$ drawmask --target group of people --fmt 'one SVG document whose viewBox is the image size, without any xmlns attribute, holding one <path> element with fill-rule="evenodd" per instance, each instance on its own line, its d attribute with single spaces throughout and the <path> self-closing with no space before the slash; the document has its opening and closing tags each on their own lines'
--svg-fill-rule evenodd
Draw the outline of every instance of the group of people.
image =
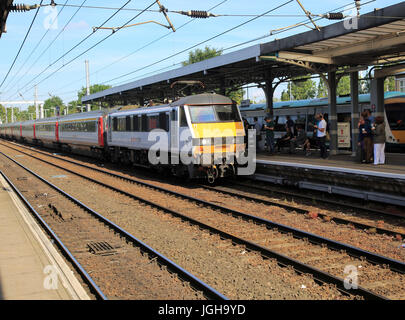
<svg viewBox="0 0 405 320">
<path fill-rule="evenodd" d="M 380 165 L 385 163 L 385 145 L 386 139 L 384 118 L 382 116 L 378 116 L 374 118 L 371 114 L 370 110 L 367 110 L 362 113 L 358 124 L 359 132 L 358 146 L 360 147 L 360 158 L 362 163 L 374 163 L 374 165 Z"/>
<path fill-rule="evenodd" d="M 307 135 L 304 125 L 296 125 L 289 115 L 288 117 L 287 115 L 285 124 L 286 134 L 275 141 L 274 137 L 275 123 L 272 117 L 269 116 L 264 118 L 265 122 L 263 128 L 259 123 L 257 117 L 254 118 L 254 123 L 253 127 L 256 131 L 256 141 L 258 146 L 261 139 L 261 134 L 262 128 L 265 132 L 267 150 L 270 154 L 274 154 L 277 149 L 279 153 L 282 147 L 289 147 L 289 153 L 295 153 L 295 149 L 299 146 L 302 146 L 307 156 L 310 155 L 311 140 Z M 316 116 L 317 121 L 317 125 L 314 126 L 314 137 L 321 150 L 321 155 L 324 159 L 327 156 L 325 143 L 326 137 L 326 130 L 327 124 L 321 113 Z M 249 128 L 248 122 L 244 118 L 245 128 Z"/>
<path fill-rule="evenodd" d="M 295 153 L 295 149 L 300 146 L 304 149 L 306 157 L 311 154 L 310 149 L 312 145 L 316 145 L 320 150 L 320 154 L 321 158 L 326 159 L 327 155 L 326 141 L 328 132 L 327 123 L 323 114 L 319 113 L 315 115 L 316 124 L 309 124 L 313 129 L 314 134 L 312 138 L 308 137 L 304 126 L 297 124 L 287 115 L 285 125 L 286 133 L 276 141 L 274 137 L 275 123 L 272 117 L 265 117 L 263 126 L 260 125 L 256 116 L 254 119 L 254 125 L 251 127 L 245 118 L 244 121 L 246 131 L 251 128 L 256 130 L 256 142 L 257 150 L 259 150 L 259 143 L 262 138 L 261 131 L 265 130 L 265 135 L 267 150 L 271 155 L 279 151 L 284 147 L 289 147 L 289 153 Z M 374 161 L 374 165 L 385 164 L 385 126 L 383 117 L 379 117 L 373 118 L 369 109 L 362 113 L 358 126 L 359 128 L 359 139 L 358 144 L 360 147 L 361 163 L 370 163 Z"/>
</svg>

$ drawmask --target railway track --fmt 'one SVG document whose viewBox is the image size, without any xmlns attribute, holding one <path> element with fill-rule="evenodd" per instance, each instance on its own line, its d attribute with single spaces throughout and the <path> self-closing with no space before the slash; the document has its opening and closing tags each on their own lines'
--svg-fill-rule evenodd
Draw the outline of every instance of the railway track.
<svg viewBox="0 0 405 320">
<path fill-rule="evenodd" d="M 270 201 L 266 199 L 255 197 L 238 192 L 233 191 L 226 187 L 215 187 L 203 185 L 200 185 L 200 187 L 205 189 L 224 194 L 237 198 L 264 204 L 270 206 L 276 206 L 284 209 L 288 211 L 306 215 L 310 214 L 311 210 L 305 209 L 295 206 L 287 205 L 287 204 L 275 201 Z M 338 224 L 349 225 L 362 230 L 371 230 L 378 234 L 384 234 L 395 237 L 399 236 L 403 239 L 405 239 L 405 233 L 389 229 L 368 223 L 357 222 L 351 219 L 343 218 L 329 214 L 317 213 L 318 217 L 325 220 L 329 222 L 333 221 Z M 260 189 L 253 186 L 243 184 L 235 183 L 235 185 L 244 187 L 248 189 Z M 266 188 L 260 188 L 261 191 L 266 191 Z"/>
<path fill-rule="evenodd" d="M 345 291 L 342 287 L 343 280 L 332 273 L 342 274 L 341 266 L 349 263 L 360 266 L 363 274 L 367 274 L 366 278 L 373 280 L 374 285 L 368 284 L 372 291 L 360 287 L 361 296 L 369 298 L 383 298 L 375 292 L 383 292 L 388 298 L 404 298 L 394 290 L 403 292 L 404 278 L 403 280 L 404 264 L 398 261 L 384 257 L 328 239 L 269 221 L 198 199 L 193 197 L 187 196 L 165 189 L 134 180 L 126 177 L 113 174 L 100 169 L 76 163 L 74 165 L 92 169 L 101 173 L 120 178 L 120 189 L 66 168 L 36 157 L 39 160 L 68 171 L 81 177 L 142 202 L 197 225 L 232 241 L 245 246 L 249 249 L 259 252 L 264 256 L 278 259 L 279 263 L 293 267 L 299 272 L 310 273 L 319 281 L 335 284 L 340 290 Z M 178 212 L 140 197 L 138 195 L 146 192 L 131 193 L 122 189 L 123 181 L 140 185 L 144 188 L 155 190 L 194 202 L 211 208 L 210 217 L 205 213 L 193 213 L 194 217 L 191 217 L 190 212 L 199 210 L 189 210 L 187 215 Z M 251 241 L 242 238 L 206 223 L 199 221 L 204 220 L 218 224 L 219 216 L 223 221 L 222 225 L 229 225 L 232 221 L 232 228 L 237 229 L 239 224 L 243 223 L 252 224 L 239 219 L 251 220 L 266 227 L 256 233 L 256 237 L 267 237 L 271 245 L 259 245 L 257 238 Z M 311 263 L 306 264 L 290 257 L 293 256 L 302 259 L 302 252 L 306 252 L 307 257 L 303 259 Z M 333 263 L 325 261 L 321 256 L 333 256 Z M 232 220 L 236 218 L 231 218 L 223 213 L 238 217 L 236 225 Z M 277 247 L 279 251 L 270 250 L 269 247 Z M 387 265 L 392 270 L 386 270 L 382 265 Z M 332 274 L 319 269 L 328 269 Z M 336 261 L 340 262 L 339 267 L 336 267 Z M 375 280 L 380 286 L 375 286 Z M 338 252 L 343 249 L 345 253 Z M 357 257 L 354 261 L 352 257 Z M 315 266 L 320 266 L 318 270 Z"/>
<path fill-rule="evenodd" d="M 2 170 L 1 173 L 34 215 L 81 275 L 93 294 L 100 299 L 116 298 L 123 299 L 213 299 L 227 300 L 227 298 L 184 269 L 103 216 L 31 170 L 1 152 L 3 157 L 13 163 L 13 167 L 6 165 L 5 171 L 9 171 L 7 175 Z"/>
<path fill-rule="evenodd" d="M 243 183 L 244 182 L 232 181 L 232 187 L 238 187 L 246 188 L 250 190 L 257 190 L 262 192 L 279 194 L 283 196 L 298 197 L 303 199 L 325 203 L 340 207 L 365 211 L 367 214 L 378 215 L 378 217 L 387 216 L 393 217 L 400 220 L 403 217 L 395 214 L 389 214 L 384 211 L 358 206 L 321 198 L 314 197 L 307 195 L 300 195 L 294 192 L 286 191 L 281 191 L 271 188 Z M 374 233 L 396 237 L 400 237 L 405 240 L 405 233 L 397 230 L 389 229 L 376 223 L 365 223 L 345 217 L 317 212 L 318 217 L 327 221 L 345 225 L 362 230 L 369 230 Z M 279 207 L 288 211 L 300 214 L 308 215 L 310 210 L 286 204 L 279 201 L 271 201 L 267 199 L 263 199 L 256 196 L 247 195 L 239 192 L 235 192 L 225 187 L 214 187 L 200 184 L 199 187 L 208 190 L 231 196 L 235 198 L 243 199 L 271 206 Z M 149 187 L 178 196 L 187 198 L 194 201 L 199 200 L 193 197 L 189 197 L 183 194 L 174 192 L 166 188 L 161 188 L 153 184 L 143 182 L 138 179 L 132 179 L 122 175 L 113 173 L 109 171 L 74 161 L 63 158 L 57 157 L 58 159 L 93 170 L 135 183 L 138 183 L 144 186 Z M 47 156 L 50 154 L 41 151 L 36 150 L 34 151 Z M 32 149 L 21 145 L 17 146 L 33 151 Z M 237 191 L 245 191 L 242 189 L 238 188 Z M 199 202 L 204 205 L 204 202 Z"/>
<path fill-rule="evenodd" d="M 353 210 L 362 212 L 367 215 L 371 215 L 381 217 L 385 216 L 397 219 L 405 219 L 405 213 L 403 212 L 392 213 L 387 211 L 384 204 L 384 209 L 379 209 L 365 206 L 364 201 L 360 204 L 358 199 L 353 199 L 352 203 L 348 203 L 342 198 L 337 196 L 333 196 L 337 199 L 332 199 L 323 196 L 321 197 L 315 195 L 314 192 L 305 191 L 297 192 L 291 191 L 291 187 L 287 190 L 281 186 L 274 187 L 267 183 L 253 179 L 249 179 L 249 183 L 238 181 L 233 181 L 232 185 L 261 192 L 270 193 L 286 198 L 287 197 L 291 199 L 299 199 L 307 201 L 328 204 L 340 208 Z"/>
</svg>

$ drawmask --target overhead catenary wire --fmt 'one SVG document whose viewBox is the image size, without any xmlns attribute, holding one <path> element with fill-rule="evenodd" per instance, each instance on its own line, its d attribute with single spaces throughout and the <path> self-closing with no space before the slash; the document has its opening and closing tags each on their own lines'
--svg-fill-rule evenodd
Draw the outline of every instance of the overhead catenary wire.
<svg viewBox="0 0 405 320">
<path fill-rule="evenodd" d="M 65 6 L 69 0 L 66 0 L 64 4 L 62 5 L 62 9 L 59 11 L 56 17 L 53 21 L 51 25 L 46 31 L 36 45 L 19 69 L 13 76 L 6 87 L 5 86 L 4 91 L 6 91 L 9 86 L 13 83 L 13 81 L 15 78 L 20 72 L 34 53 L 50 30 L 57 20 L 57 19 L 62 12 L 65 7 Z M 17 84 L 20 81 L 16 81 Z"/>
<path fill-rule="evenodd" d="M 138 49 L 134 52 L 115 61 L 107 66 L 100 69 L 93 73 L 93 74 L 101 71 L 116 63 L 125 59 L 129 56 L 147 46 L 163 38 L 169 34 L 171 34 L 171 32 L 169 32 L 169 33 L 151 42 L 143 47 Z M 255 41 L 271 36 L 272 35 L 268 34 L 261 37 L 239 44 L 223 49 L 225 51 L 247 43 Z M 131 74 L 151 66 L 168 59 L 174 56 L 175 55 L 171 55 L 171 56 L 161 60 L 148 66 L 141 68 L 130 73 L 128 74 Z M 297 24 L 294 26 L 285 30 L 279 31 L 278 30 L 277 34 L 283 32 L 293 29 L 302 25 L 302 22 L 301 24 Z M 111 79 L 101 83 L 108 83 L 108 82 L 116 80 L 126 76 L 127 74 L 119 77 L 117 77 L 111 80 Z M 343 7 L 347 7 L 347 5 L 340 7 L 333 10 L 338 10 L 342 8 Z M 183 50 L 179 53 L 175 54 L 176 55 L 190 49 L 190 48 Z M 255 15 L 255 17 L 267 16 L 262 14 L 263 15 Z M 175 66 L 173 65 L 166 67 L 162 69 L 165 69 Z M 320 19 L 325 18 L 321 16 L 320 17 L 316 19 L 316 21 Z M 207 40 L 202 43 L 209 41 L 211 38 Z M 367 3 L 373 2 L 376 0 L 372 0 L 374 1 L 370 1 Z M 188 23 L 194 20 L 190 20 Z M 193 46 L 194 47 L 198 45 L 200 44 Z M 161 69 L 157 70 L 157 71 L 161 70 Z M 276 34 L 275 32 L 273 35 Z M 178 62 L 176 65 L 179 64 Z"/>
<path fill-rule="evenodd" d="M 63 65 L 43 79 L 36 84 L 39 84 L 53 76 L 63 68 L 65 67 L 86 53 L 106 40 L 110 37 L 112 36 L 122 29 L 122 27 L 119 27 L 116 32 L 108 35 L 89 48 L 84 51 Z M 138 17 L 142 14 L 144 13 L 144 11 L 139 13 L 124 24 L 121 26 L 124 26 L 128 24 Z M 34 85 L 23 92 L 26 92 L 30 90 L 36 86 Z M 147 8 L 149 8 L 155 4 L 154 0 Z"/>
<path fill-rule="evenodd" d="M 101 68 L 95 71 L 90 73 L 90 75 L 93 75 L 98 73 L 108 68 L 117 63 L 126 59 L 134 54 L 159 41 L 160 41 L 168 36 L 173 34 L 172 32 L 168 32 L 158 38 L 155 39 L 151 41 L 139 48 L 124 56 Z M 183 28 L 187 25 L 196 20 L 197 19 L 192 19 L 177 27 L 177 31 Z M 217 4 L 209 9 L 207 10 L 212 10 L 218 7 L 228 1 L 229 0 L 223 0 Z M 86 78 L 84 76 L 79 79 L 72 82 L 64 86 L 65 87 L 78 82 Z M 59 88 L 58 90 L 55 91 L 59 91 Z"/>
<path fill-rule="evenodd" d="M 229 32 L 239 28 L 242 26 L 247 24 L 261 17 L 262 15 L 267 14 L 276 10 L 294 1 L 295 0 L 288 0 L 277 6 L 267 11 L 261 15 L 258 16 L 248 20 L 216 35 L 187 48 L 173 54 L 157 61 L 146 66 L 139 68 L 135 70 L 109 80 L 107 82 L 113 81 L 127 76 L 129 75 L 145 69 L 152 66 L 176 56 L 180 54 L 190 50 L 212 40 L 221 36 Z"/>
<path fill-rule="evenodd" d="M 50 64 L 43 70 L 27 83 L 20 88 L 21 89 L 25 88 L 26 87 L 34 81 L 44 73 L 51 67 L 54 65 L 72 51 L 79 46 L 97 32 L 97 29 L 89 34 L 61 56 Z M 132 0 L 128 0 L 122 7 L 115 12 L 107 19 L 100 25 L 103 26 L 122 10 L 120 9 L 122 8 L 129 4 Z M 27 92 L 28 90 L 24 91 Z M 15 95 L 14 93 L 13 96 Z"/>
<path fill-rule="evenodd" d="M 144 48 L 158 41 L 172 33 L 170 32 L 140 48 L 125 56 L 94 72 L 93 74 L 97 73 L 104 70 L 110 66 L 125 59 Z M 125 80 L 113 84 L 118 85 L 122 83 L 125 83 L 129 81 L 133 81 L 147 75 L 164 70 L 168 69 L 181 64 L 181 62 L 178 62 L 151 72 L 136 77 L 129 80 Z M 222 51 L 226 51 L 245 44 L 263 39 L 271 36 L 271 34 L 267 34 L 257 38 L 238 44 L 222 49 Z M 285 32 L 289 30 L 294 29 L 302 25 L 307 20 L 305 20 L 288 29 L 279 31 L 273 34 Z M 328 12 L 330 12 L 342 9 L 343 8 L 347 8 L 344 11 L 352 9 L 354 7 L 347 7 L 351 4 L 346 4 L 346 5 L 333 9 Z M 121 78 L 125 76 L 120 76 L 111 80 L 107 80 L 100 83 L 102 84 L 106 84 Z M 225 0 L 218 4 L 212 8 L 208 9 L 209 12 L 228 0 Z M 178 28 L 179 29 L 189 23 L 195 20 L 194 19 L 187 22 Z M 317 21 L 325 17 L 321 15 L 314 20 Z M 375 0 L 371 0 L 364 4 L 366 4 L 376 1 Z M 149 66 L 147 66 L 140 69 L 144 69 Z M 76 82 L 76 81 L 68 85 L 68 86 Z M 258 18 L 258 15 L 253 16 Z M 261 16 L 267 16 L 262 14 Z M 135 73 L 135 71 L 131 73 Z"/>
<path fill-rule="evenodd" d="M 38 14 L 40 8 L 38 7 L 33 18 L 29 28 L 17 53 L 10 67 L 1 84 L 0 83 L 0 88 L 1 88 L 8 77 L 23 47 L 27 39 L 29 34 Z M 43 0 L 41 0 L 40 5 L 42 5 Z"/>
</svg>

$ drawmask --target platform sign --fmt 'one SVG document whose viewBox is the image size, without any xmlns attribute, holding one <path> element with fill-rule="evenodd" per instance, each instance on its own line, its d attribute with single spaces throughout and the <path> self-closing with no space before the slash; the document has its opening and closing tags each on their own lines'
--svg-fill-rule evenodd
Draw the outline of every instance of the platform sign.
<svg viewBox="0 0 405 320">
<path fill-rule="evenodd" d="M 350 130 L 350 122 L 338 122 L 338 144 L 338 148 L 350 148 L 351 137 Z"/>
</svg>

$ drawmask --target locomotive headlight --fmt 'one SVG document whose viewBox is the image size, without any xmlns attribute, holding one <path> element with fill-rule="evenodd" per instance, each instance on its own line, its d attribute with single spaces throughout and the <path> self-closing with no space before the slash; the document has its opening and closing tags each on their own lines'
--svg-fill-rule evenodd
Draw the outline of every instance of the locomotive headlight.
<svg viewBox="0 0 405 320">
<path fill-rule="evenodd" d="M 211 139 L 207 138 L 203 138 L 202 140 L 201 138 L 201 145 L 205 146 L 206 145 L 211 145 Z"/>
</svg>

